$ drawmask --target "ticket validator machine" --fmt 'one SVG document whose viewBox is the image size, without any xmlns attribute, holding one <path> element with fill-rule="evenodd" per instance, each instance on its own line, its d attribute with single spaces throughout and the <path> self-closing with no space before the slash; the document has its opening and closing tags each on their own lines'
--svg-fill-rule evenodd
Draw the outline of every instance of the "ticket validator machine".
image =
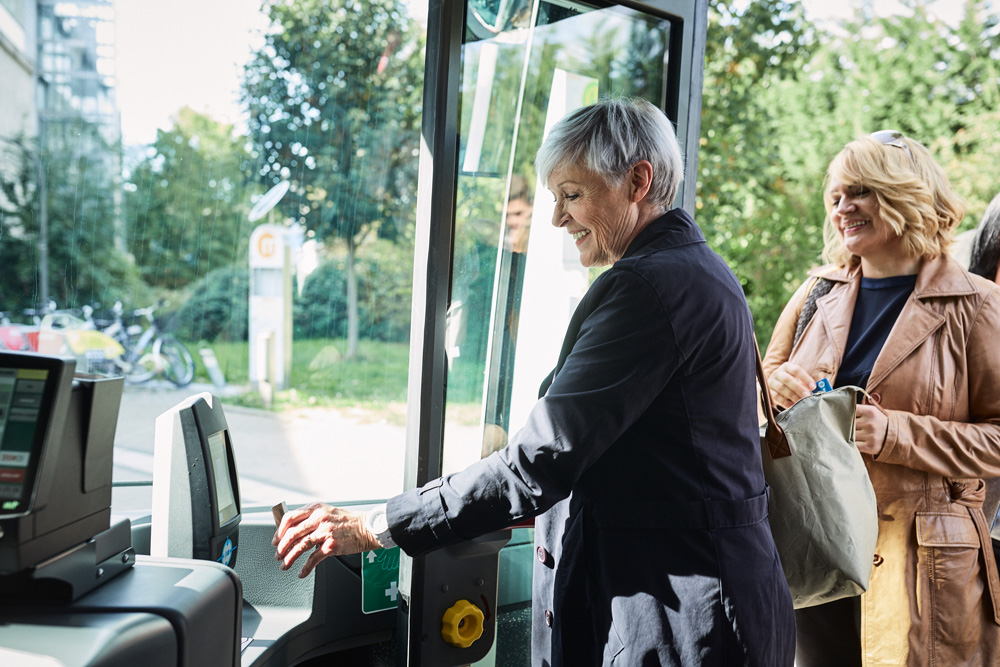
<svg viewBox="0 0 1000 667">
<path fill-rule="evenodd" d="M 123 387 L 123 378 L 75 374 L 75 359 L 4 351 L 0 353 L 0 664 L 129 665 L 141 663 L 148 667 L 215 667 L 240 664 L 242 586 L 234 571 L 218 563 L 187 559 L 135 556 L 129 520 L 110 525 L 113 447 Z M 230 528 L 239 516 L 238 491 L 233 491 L 216 517 Z M 208 449 L 225 461 L 228 440 L 223 430 L 221 450 L 217 431 L 209 432 Z M 210 528 L 203 542 L 213 542 Z"/>
<path fill-rule="evenodd" d="M 75 600 L 133 565 L 134 558 L 128 521 L 110 526 L 112 451 L 123 382 L 122 378 L 74 374 L 75 360 L 68 358 L 8 352 L 0 354 L 0 580 L 0 599 L 18 598 Z"/>
<path fill-rule="evenodd" d="M 208 393 L 202 393 L 190 397 L 156 419 L 155 436 L 152 516 L 150 555 L 201 559 L 214 561 L 235 568 L 238 543 L 238 529 L 241 517 L 241 505 L 237 470 L 229 428 L 219 399 Z"/>
</svg>

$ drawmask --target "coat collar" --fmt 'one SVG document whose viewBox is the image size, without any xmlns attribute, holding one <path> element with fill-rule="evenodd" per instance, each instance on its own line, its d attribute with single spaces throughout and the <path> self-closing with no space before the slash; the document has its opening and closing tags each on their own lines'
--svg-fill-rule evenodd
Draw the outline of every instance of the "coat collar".
<svg viewBox="0 0 1000 667">
<path fill-rule="evenodd" d="M 946 253 L 935 258 L 923 261 L 918 272 L 914 292 L 916 298 L 922 300 L 938 297 L 968 296 L 979 292 L 968 272 L 960 266 Z M 860 267 L 846 268 L 833 265 L 825 265 L 809 271 L 807 275 L 826 278 L 835 282 L 850 283 L 860 277 Z"/>
<path fill-rule="evenodd" d="M 622 259 L 642 255 L 672 247 L 676 247 L 693 243 L 706 242 L 703 234 L 689 214 L 683 209 L 678 208 L 669 211 L 649 223 L 636 237 L 630 244 L 623 255 Z"/>
<path fill-rule="evenodd" d="M 868 382 L 870 392 L 914 350 L 944 324 L 946 318 L 926 301 L 934 298 L 972 295 L 979 292 L 969 274 L 947 254 L 923 262 L 918 272 L 912 298 L 907 301 L 877 359 Z M 828 265 L 809 272 L 809 274 L 846 284 L 847 290 L 836 290 L 818 300 L 817 307 L 823 313 L 829 335 L 842 360 L 860 284 L 860 268 L 846 269 Z M 898 326 L 901 321 L 906 326 Z"/>
</svg>

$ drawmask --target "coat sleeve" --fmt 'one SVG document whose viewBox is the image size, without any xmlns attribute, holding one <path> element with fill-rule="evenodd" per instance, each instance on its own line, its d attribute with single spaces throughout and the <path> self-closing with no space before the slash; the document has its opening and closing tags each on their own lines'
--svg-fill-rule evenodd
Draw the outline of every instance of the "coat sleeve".
<svg viewBox="0 0 1000 667">
<path fill-rule="evenodd" d="M 935 417 L 894 410 L 887 411 L 889 420 L 885 444 L 875 461 L 902 465 L 952 478 L 1000 478 L 1000 342 L 1000 290 L 994 288 L 987 296 L 970 327 L 965 350 L 968 387 L 970 422 L 948 421 Z"/>
<path fill-rule="evenodd" d="M 414 555 L 509 526 L 541 513 L 568 496 L 577 480 L 650 405 L 672 376 L 680 361 L 665 309 L 655 289 L 641 276 L 630 271 L 617 271 L 595 284 L 580 307 L 589 309 L 572 344 L 572 348 L 547 391 L 530 412 L 527 424 L 513 436 L 507 447 L 457 473 L 451 474 L 389 500 L 387 510 L 392 538 L 407 554 Z"/>
<path fill-rule="evenodd" d="M 773 372 L 790 358 L 796 326 L 801 312 L 812 285 L 816 282 L 816 278 L 809 278 L 796 290 L 783 310 L 775 326 L 762 363 L 762 368 L 765 378 L 769 378 Z"/>
</svg>

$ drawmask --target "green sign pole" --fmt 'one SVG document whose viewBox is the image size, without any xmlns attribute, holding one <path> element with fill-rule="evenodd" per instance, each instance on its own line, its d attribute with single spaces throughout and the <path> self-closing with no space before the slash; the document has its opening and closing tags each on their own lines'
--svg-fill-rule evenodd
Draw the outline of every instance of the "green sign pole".
<svg viewBox="0 0 1000 667">
<path fill-rule="evenodd" d="M 378 612 L 397 608 L 400 552 L 399 546 L 388 549 L 381 549 L 363 552 L 361 577 L 362 583 L 362 611 L 366 614 Z"/>
</svg>

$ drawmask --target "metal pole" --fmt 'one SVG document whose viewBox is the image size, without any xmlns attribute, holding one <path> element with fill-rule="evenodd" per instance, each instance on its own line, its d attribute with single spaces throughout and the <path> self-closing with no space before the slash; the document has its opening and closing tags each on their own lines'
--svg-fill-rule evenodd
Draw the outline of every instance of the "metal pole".
<svg viewBox="0 0 1000 667">
<path fill-rule="evenodd" d="M 45 171 L 40 155 L 44 145 L 44 122 L 40 117 L 39 126 L 38 145 L 33 153 L 33 157 L 37 174 L 37 191 L 39 198 L 39 238 L 38 242 L 39 260 L 39 275 L 41 304 L 49 304 L 48 246 L 47 194 L 47 184 Z"/>
</svg>

